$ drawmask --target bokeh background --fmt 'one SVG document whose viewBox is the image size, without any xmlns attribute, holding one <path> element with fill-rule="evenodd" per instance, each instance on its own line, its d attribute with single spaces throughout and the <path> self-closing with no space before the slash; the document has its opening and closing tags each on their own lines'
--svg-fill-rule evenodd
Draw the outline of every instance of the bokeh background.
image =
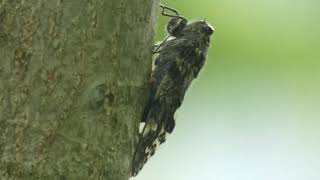
<svg viewBox="0 0 320 180">
<path fill-rule="evenodd" d="M 205 19 L 213 25 L 216 30 L 205 67 L 186 95 L 184 103 L 176 115 L 177 124 L 174 132 L 149 161 L 141 172 L 134 180 L 316 180 L 320 179 L 320 34 L 320 0 L 314 0 L 297 1 L 291 0 L 163 0 L 162 3 L 175 8 L 186 17 L 191 20 Z M 160 16 L 156 40 L 160 41 L 166 36 L 165 25 L 169 19 Z"/>
</svg>

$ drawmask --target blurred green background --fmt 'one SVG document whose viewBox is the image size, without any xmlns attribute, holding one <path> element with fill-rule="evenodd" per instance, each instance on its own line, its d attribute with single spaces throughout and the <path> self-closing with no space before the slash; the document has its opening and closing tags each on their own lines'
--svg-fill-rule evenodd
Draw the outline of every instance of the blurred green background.
<svg viewBox="0 0 320 180">
<path fill-rule="evenodd" d="M 134 180 L 289 180 L 313 180 L 320 179 L 320 37 L 320 1 L 316 0 L 293 1 L 285 0 L 244 0 L 240 1 L 232 0 L 166 0 L 161 3 L 179 10 L 181 14 L 191 20 L 198 20 L 205 19 L 215 27 L 212 44 L 205 67 L 187 92 L 184 103 L 176 114 L 176 129 L 145 167 Z M 158 31 L 156 39 L 159 41 L 166 36 L 165 26 L 169 19 L 165 17 L 159 17 Z"/>
</svg>

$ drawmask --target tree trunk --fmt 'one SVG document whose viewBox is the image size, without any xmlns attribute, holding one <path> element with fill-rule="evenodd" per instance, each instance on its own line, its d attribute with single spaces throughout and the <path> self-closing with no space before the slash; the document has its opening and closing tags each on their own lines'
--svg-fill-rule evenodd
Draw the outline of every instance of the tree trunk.
<svg viewBox="0 0 320 180">
<path fill-rule="evenodd" d="M 23 179 L 84 180 L 127 180 L 130 175 L 131 163 L 137 139 L 138 127 L 143 108 L 146 101 L 147 82 L 151 69 L 152 48 L 159 0 L 17 0 L 0 0 L 0 179 L 11 180 Z"/>
</svg>

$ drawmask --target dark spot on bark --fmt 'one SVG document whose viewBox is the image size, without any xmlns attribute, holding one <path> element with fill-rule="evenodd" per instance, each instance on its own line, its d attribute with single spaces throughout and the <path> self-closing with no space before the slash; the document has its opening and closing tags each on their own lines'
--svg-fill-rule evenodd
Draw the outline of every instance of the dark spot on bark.
<svg viewBox="0 0 320 180">
<path fill-rule="evenodd" d="M 5 15 L 6 13 L 5 8 L 1 8 L 0 11 L 0 47 L 4 45 L 7 41 L 7 35 L 4 30 L 3 25 L 4 27 Z"/>
<path fill-rule="evenodd" d="M 114 102 L 114 98 L 115 100 L 114 94 L 110 91 L 106 94 L 107 100 L 108 98 L 109 105 L 112 105 Z"/>
<path fill-rule="evenodd" d="M 118 123 L 118 120 L 116 116 L 113 116 L 111 119 L 111 123 L 112 121 L 111 126 L 114 128 L 116 128 Z"/>
<path fill-rule="evenodd" d="M 104 103 L 106 96 L 105 94 L 106 90 L 106 86 L 105 84 L 101 84 L 97 86 L 91 91 L 90 104 L 91 108 L 95 110 L 99 109 Z"/>
<path fill-rule="evenodd" d="M 28 53 L 26 49 L 21 47 L 14 51 L 14 65 L 17 69 L 16 75 L 21 75 L 19 76 L 24 77 L 24 74 L 28 69 L 29 62 L 31 58 L 31 53 Z"/>
<path fill-rule="evenodd" d="M 92 109 L 99 109 L 104 104 L 108 104 L 106 105 L 112 106 L 115 100 L 115 96 L 113 92 L 112 92 L 110 88 L 108 88 L 105 84 L 101 84 L 97 86 L 92 90 L 90 100 L 90 105 Z"/>
</svg>

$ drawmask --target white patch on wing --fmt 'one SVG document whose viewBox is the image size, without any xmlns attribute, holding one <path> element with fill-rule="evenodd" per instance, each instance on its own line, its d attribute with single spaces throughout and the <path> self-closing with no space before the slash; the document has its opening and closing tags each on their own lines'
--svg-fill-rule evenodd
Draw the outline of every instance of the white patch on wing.
<svg viewBox="0 0 320 180">
<path fill-rule="evenodd" d="M 160 134 L 165 133 L 166 132 L 163 126 L 162 127 Z"/>
<path fill-rule="evenodd" d="M 160 146 L 160 142 L 158 137 L 153 143 L 154 148 L 155 150 Z"/>
<path fill-rule="evenodd" d="M 152 70 L 153 72 L 156 67 L 155 62 L 155 60 L 158 58 L 159 54 L 154 54 L 152 57 Z"/>
<path fill-rule="evenodd" d="M 148 146 L 145 151 L 146 154 L 150 154 L 151 152 L 150 148 Z"/>
<path fill-rule="evenodd" d="M 145 122 L 141 122 L 143 123 L 140 123 L 139 128 L 139 133 L 141 134 L 143 130 L 143 129 L 145 126 Z"/>
<path fill-rule="evenodd" d="M 168 41 L 176 39 L 176 37 L 172 36 L 171 36 L 166 40 Z"/>
</svg>

